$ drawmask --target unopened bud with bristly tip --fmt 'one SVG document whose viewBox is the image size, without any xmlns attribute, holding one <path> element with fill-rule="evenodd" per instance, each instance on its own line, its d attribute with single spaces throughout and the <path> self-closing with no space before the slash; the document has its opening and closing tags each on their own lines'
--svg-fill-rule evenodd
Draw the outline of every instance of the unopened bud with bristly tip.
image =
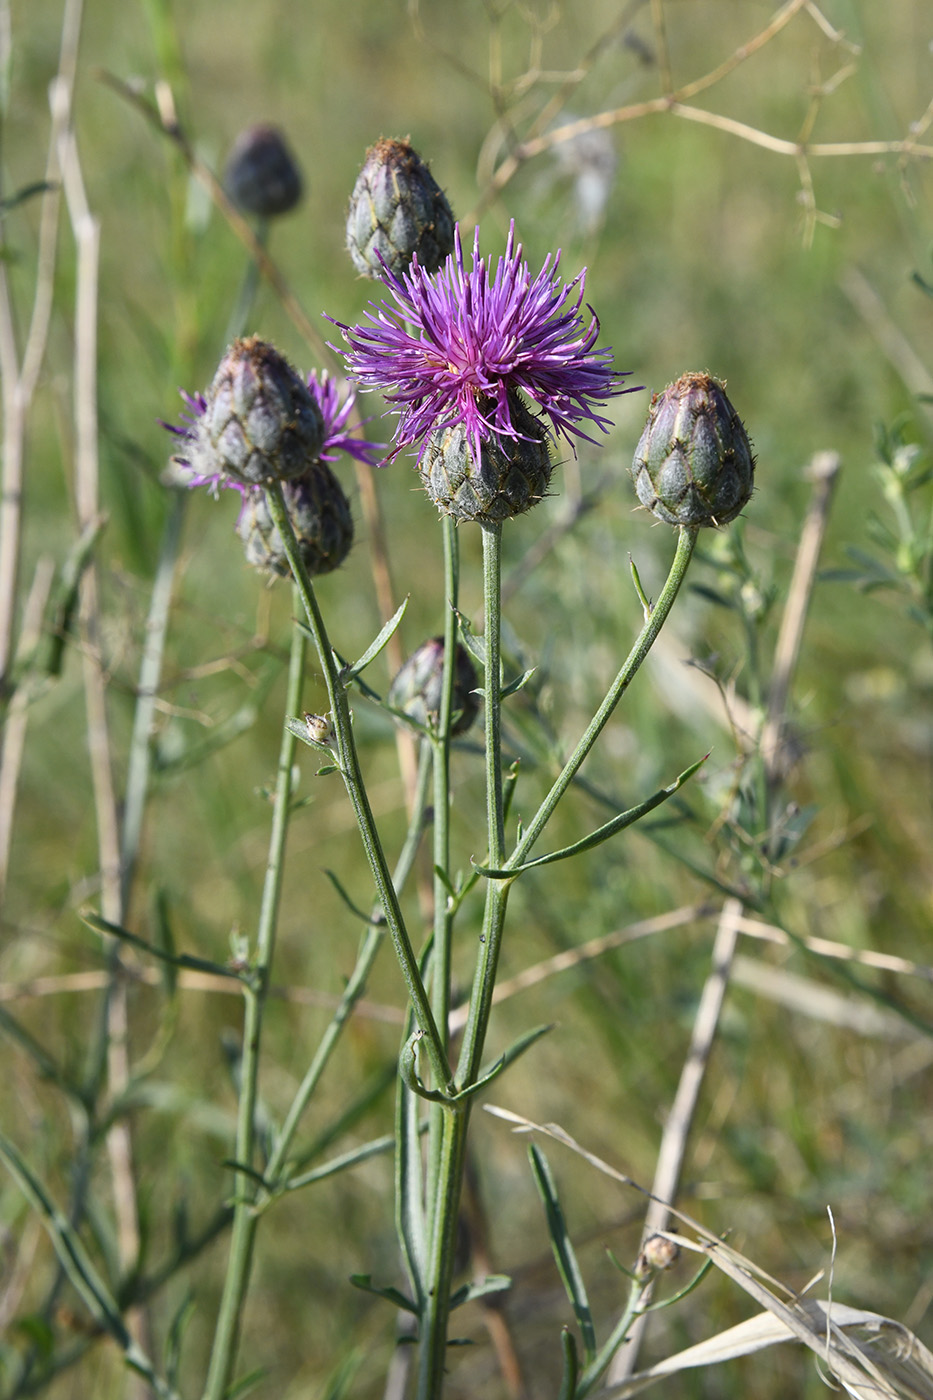
<svg viewBox="0 0 933 1400">
<path fill-rule="evenodd" d="M 354 265 L 361 274 L 377 280 L 383 277 L 387 269 L 398 277 L 408 269 L 415 253 L 423 270 L 433 274 L 453 248 L 454 218 L 448 201 L 423 161 L 407 142 L 384 139 L 369 149 L 351 197 L 347 221 L 347 247 Z"/>
<path fill-rule="evenodd" d="M 638 499 L 659 519 L 671 525 L 695 527 L 724 525 L 734 519 L 746 506 L 753 492 L 755 460 L 746 430 L 725 392 L 724 384 L 705 373 L 688 373 L 652 398 L 647 423 L 636 449 L 631 469 Z"/>
<path fill-rule="evenodd" d="M 474 441 L 464 425 L 456 424 L 436 430 L 427 442 L 419 463 L 419 473 L 427 494 L 441 511 L 459 521 L 475 520 L 483 524 L 496 524 L 527 511 L 545 496 L 553 470 L 546 427 L 527 408 L 516 391 L 508 391 L 509 413 L 514 435 L 490 430 L 481 434 L 478 461 Z M 480 397 L 478 404 L 480 412 L 492 412 L 495 404 Z"/>
<path fill-rule="evenodd" d="M 320 408 L 305 382 L 272 345 L 256 337 L 233 342 L 221 362 L 199 412 L 185 436 L 184 459 L 195 474 L 206 479 L 226 480 L 242 486 L 259 486 L 301 477 L 320 456 L 324 440 L 324 419 Z"/>
<path fill-rule="evenodd" d="M 337 478 L 325 462 L 317 461 L 301 478 L 282 484 L 282 496 L 295 534 L 299 552 L 309 575 L 318 576 L 331 572 L 345 560 L 353 540 L 353 522 L 349 503 Z M 245 493 L 236 529 L 243 543 L 248 563 L 265 572 L 286 578 L 291 572 L 281 535 L 272 520 L 265 493 L 259 489 Z"/>
<path fill-rule="evenodd" d="M 259 124 L 247 128 L 238 135 L 231 150 L 225 167 L 223 183 L 227 195 L 242 212 L 266 219 L 289 213 L 300 201 L 303 191 L 302 177 L 296 162 L 282 132 L 272 125 Z"/>
<path fill-rule="evenodd" d="M 390 704 L 430 730 L 437 730 L 441 705 L 444 661 L 444 638 L 436 637 L 422 644 L 405 662 L 391 684 L 388 698 Z M 475 690 L 479 680 L 467 650 L 459 643 L 456 648 L 451 736 L 459 735 L 469 730 L 478 712 L 479 700 Z"/>
</svg>

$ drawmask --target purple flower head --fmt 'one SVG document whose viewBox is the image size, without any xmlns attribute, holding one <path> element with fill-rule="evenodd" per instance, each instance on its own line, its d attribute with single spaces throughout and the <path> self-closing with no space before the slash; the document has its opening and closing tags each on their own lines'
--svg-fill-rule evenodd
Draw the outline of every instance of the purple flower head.
<svg viewBox="0 0 933 1400">
<path fill-rule="evenodd" d="M 625 375 L 611 369 L 611 349 L 594 349 L 601 327 L 591 307 L 589 325 L 582 314 L 585 271 L 565 285 L 559 277 L 560 252 L 532 279 L 521 244 L 515 245 L 512 224 L 505 253 L 492 275 L 490 262 L 479 256 L 479 230 L 475 234 L 471 272 L 466 272 L 458 227 L 453 252 L 436 274 L 425 273 L 414 256 L 410 269 L 397 277 L 386 269 L 383 279 L 393 300 L 370 304 L 366 324 L 351 328 L 336 322 L 350 348 L 343 352 L 351 374 L 362 386 L 379 389 L 399 411 L 393 456 L 410 444 L 420 443 L 419 463 L 431 433 L 458 424 L 467 432 L 475 459 L 479 461 L 482 439 L 492 433 L 518 438 L 508 403 L 509 391 L 521 392 L 549 421 L 551 433 L 562 435 L 573 446 L 571 435 L 590 440 L 581 423 L 607 431 L 611 422 L 595 410 L 610 397 L 631 390 L 620 387 Z"/>
<path fill-rule="evenodd" d="M 322 415 L 324 427 L 324 439 L 319 458 L 329 462 L 337 461 L 341 451 L 373 467 L 386 444 L 368 442 L 361 437 L 355 437 L 345 429 L 355 406 L 356 395 L 354 389 L 348 389 L 341 403 L 339 382 L 323 371 L 320 377 L 313 370 L 307 377 L 307 386 Z M 177 470 L 172 483 L 191 488 L 207 485 L 215 496 L 220 489 L 233 489 L 245 497 L 254 489 L 220 473 L 199 474 L 185 455 L 185 443 L 194 441 L 198 419 L 207 411 L 207 400 L 202 393 L 190 394 L 180 389 L 180 394 L 189 411 L 181 413 L 181 422 L 178 426 L 161 421 L 162 426 L 179 439 L 179 451 L 173 455 L 172 464 Z"/>
</svg>

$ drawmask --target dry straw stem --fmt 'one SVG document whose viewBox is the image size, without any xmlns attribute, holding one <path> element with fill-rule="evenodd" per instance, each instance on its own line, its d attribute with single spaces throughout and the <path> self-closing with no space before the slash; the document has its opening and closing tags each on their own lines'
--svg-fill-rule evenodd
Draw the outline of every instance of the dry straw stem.
<svg viewBox="0 0 933 1400">
<path fill-rule="evenodd" d="M 664 1127 L 641 1242 L 665 1228 L 678 1190 L 689 1136 L 725 996 L 738 937 L 742 907 L 738 899 L 728 899 L 722 909 L 713 946 L 710 971 L 701 994 L 688 1050 L 672 1106 Z M 617 1352 L 608 1372 L 609 1382 L 622 1381 L 634 1372 L 647 1318 L 643 1312 L 631 1328 L 627 1345 Z M 651 1298 L 650 1284 L 645 1301 Z"/>
<path fill-rule="evenodd" d="M 593 130 L 608 128 L 653 115 L 668 114 L 724 132 L 778 155 L 791 157 L 797 166 L 803 192 L 806 218 L 805 234 L 808 241 L 820 216 L 816 209 L 809 163 L 811 159 L 896 154 L 905 162 L 912 158 L 933 156 L 933 147 L 919 143 L 926 117 L 911 125 L 909 135 L 897 141 L 810 142 L 809 138 L 820 103 L 854 70 L 850 62 L 815 92 L 796 141 L 775 136 L 749 124 L 689 104 L 688 100 L 711 88 L 764 47 L 802 10 L 833 43 L 847 43 L 811 0 L 789 0 L 772 17 L 768 24 L 711 71 L 675 89 L 671 85 L 659 5 L 653 5 L 664 94 L 643 102 L 627 105 L 545 130 L 571 88 L 578 84 L 589 69 L 582 67 L 569 77 L 562 94 L 543 109 L 527 134 L 502 161 L 485 185 L 474 218 L 500 195 L 522 164 L 547 150 Z M 512 134 L 511 120 L 499 123 L 503 137 Z M 605 35 L 596 46 L 600 48 L 608 41 Z"/>
<path fill-rule="evenodd" d="M 60 161 L 66 202 L 77 247 L 74 366 L 75 493 L 79 530 L 85 530 L 99 515 L 99 474 L 97 404 L 97 313 L 100 228 L 88 205 L 74 134 L 69 126 L 61 135 Z M 87 715 L 88 742 L 97 823 L 102 915 L 116 925 L 124 921 L 120 825 L 112 770 L 105 673 L 103 668 L 97 567 L 93 557 L 80 584 L 80 619 L 84 643 L 82 654 Z M 137 1266 L 141 1241 L 130 1130 L 126 1119 L 117 1119 L 106 1134 L 113 1188 L 119 1258 L 125 1273 Z M 112 989 L 107 1001 L 107 1062 L 108 1088 L 113 1100 L 125 1095 L 130 1079 L 128 1040 L 128 992 L 117 948 L 110 949 Z M 144 1315 L 130 1320 L 131 1330 L 148 1330 Z M 133 1382 L 133 1392 L 143 1397 L 148 1390 L 139 1378 Z"/>
<path fill-rule="evenodd" d="M 765 1309 L 765 1315 L 723 1333 L 596 1393 L 595 1400 L 623 1400 L 649 1387 L 658 1379 L 689 1367 L 704 1366 L 796 1338 L 814 1352 L 820 1362 L 856 1400 L 933 1400 L 933 1357 L 914 1334 L 901 1323 L 864 1310 L 800 1298 L 748 1258 L 681 1211 L 671 1207 L 670 1214 L 692 1231 L 694 1238 L 662 1230 L 662 1234 L 684 1250 L 704 1256 Z M 485 1105 L 486 1111 L 510 1124 L 517 1133 L 540 1133 L 563 1145 L 611 1179 L 653 1199 L 651 1194 L 623 1173 L 583 1147 L 556 1123 L 541 1124 L 495 1105 Z M 868 1341 L 849 1335 L 855 1331 L 868 1332 Z"/>
<path fill-rule="evenodd" d="M 788 596 L 782 616 L 769 688 L 767 709 L 760 740 L 760 750 L 769 784 L 774 784 L 784 776 L 789 765 L 783 742 L 788 700 L 801 649 L 805 621 L 812 594 L 835 484 L 841 467 L 841 460 L 836 452 L 819 452 L 811 461 L 808 472 L 813 488 L 802 530 Z"/>
</svg>

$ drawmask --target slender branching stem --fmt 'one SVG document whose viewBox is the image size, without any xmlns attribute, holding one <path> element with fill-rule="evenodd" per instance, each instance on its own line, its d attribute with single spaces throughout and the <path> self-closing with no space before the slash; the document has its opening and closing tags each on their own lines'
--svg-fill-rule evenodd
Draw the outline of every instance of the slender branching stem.
<svg viewBox="0 0 933 1400">
<path fill-rule="evenodd" d="M 355 816 L 376 888 L 411 1002 L 435 1083 L 445 1089 L 450 1087 L 451 1075 L 446 1056 L 388 867 L 364 784 L 352 730 L 352 720 L 345 686 L 329 640 L 313 587 L 298 549 L 290 519 L 278 484 L 267 487 L 266 495 L 273 522 L 281 537 L 318 655 L 330 703 L 337 760 Z"/>
<path fill-rule="evenodd" d="M 679 530 L 676 552 L 666 581 L 656 602 L 647 615 L 639 635 L 626 660 L 589 725 L 536 813 L 525 830 L 513 853 L 504 864 L 504 869 L 518 869 L 527 858 L 605 725 L 653 646 L 668 616 L 682 584 L 695 547 L 698 528 L 682 526 Z"/>
<path fill-rule="evenodd" d="M 454 915 L 449 894 L 450 876 L 450 734 L 456 673 L 457 615 L 459 580 L 459 543 L 454 522 L 449 516 L 443 520 L 445 596 L 444 631 L 444 657 L 441 696 L 436 732 L 431 741 L 433 760 L 433 927 L 431 969 L 432 1009 L 445 1052 L 449 1052 L 449 1023 L 451 995 L 451 952 Z M 431 1109 L 427 1167 L 426 1205 L 428 1234 L 433 1231 L 444 1136 L 444 1107 L 434 1104 Z"/>
<path fill-rule="evenodd" d="M 284 866 L 285 845 L 292 797 L 294 759 L 297 739 L 285 725 L 280 746 L 269 853 L 252 969 L 253 975 L 245 984 L 245 1011 L 235 1154 L 235 1161 L 248 1169 L 253 1165 L 256 1131 L 256 1111 L 262 1019 L 271 971 Z M 238 1171 L 235 1178 L 235 1208 L 230 1253 L 203 1400 L 223 1400 L 234 1366 L 241 1315 L 249 1282 L 255 1226 L 255 1181 L 249 1173 Z M 300 712 L 306 646 L 302 629 L 293 626 L 285 714 Z"/>
</svg>

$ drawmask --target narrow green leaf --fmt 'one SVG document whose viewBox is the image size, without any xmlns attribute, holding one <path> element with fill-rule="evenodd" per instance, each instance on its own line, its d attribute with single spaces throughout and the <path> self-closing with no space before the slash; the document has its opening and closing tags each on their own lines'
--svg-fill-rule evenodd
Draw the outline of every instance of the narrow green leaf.
<svg viewBox="0 0 933 1400">
<path fill-rule="evenodd" d="M 456 615 L 459 635 L 462 643 L 468 652 L 481 666 L 485 667 L 486 650 L 485 645 L 485 639 L 476 635 L 473 631 L 472 624 L 466 615 L 457 610 Z"/>
<path fill-rule="evenodd" d="M 451 1295 L 450 1304 L 451 1311 L 472 1300 L 495 1293 L 506 1291 L 511 1287 L 511 1277 L 504 1275 L 488 1275 L 482 1280 L 471 1283 L 460 1288 Z"/>
<path fill-rule="evenodd" d="M 403 618 L 408 605 L 407 596 L 391 619 L 387 622 L 378 635 L 358 660 L 352 665 L 343 669 L 341 677 L 345 683 L 356 678 L 382 651 L 398 628 Z"/>
<path fill-rule="evenodd" d="M 395 1143 L 394 1135 L 388 1134 L 347 1152 L 305 1173 L 286 1180 L 279 1189 L 290 1192 L 337 1174 L 373 1157 L 391 1152 Z"/>
<path fill-rule="evenodd" d="M 233 970 L 228 966 L 187 954 L 174 954 L 164 951 L 121 926 L 109 922 L 92 910 L 80 911 L 79 916 L 85 924 L 101 934 L 108 935 L 128 943 L 160 961 L 169 963 L 178 968 L 201 971 L 237 980 L 244 980 L 241 973 Z"/>
<path fill-rule="evenodd" d="M 361 1290 L 382 1298 L 392 1303 L 399 1308 L 418 1315 L 418 1310 L 413 1302 L 397 1289 L 391 1286 L 379 1287 L 373 1285 L 371 1281 L 371 1275 L 356 1274 L 350 1276 L 350 1281 L 353 1286 Z"/>
<path fill-rule="evenodd" d="M 358 919 L 368 926 L 375 927 L 382 926 L 385 922 L 384 917 L 381 913 L 375 916 L 359 908 L 352 900 L 337 876 L 332 870 L 325 868 L 324 873 L 331 883 L 340 898 L 349 911 Z"/>
<path fill-rule="evenodd" d="M 531 679 L 536 673 L 536 668 L 532 668 L 522 673 L 519 677 L 502 688 L 500 698 L 503 700 L 520 691 Z"/>
<path fill-rule="evenodd" d="M 506 868 L 499 870 L 478 866 L 473 867 L 483 876 L 494 879 L 512 878 L 527 870 L 559 861 L 592 849 L 639 820 L 669 799 L 691 778 L 708 759 L 708 753 L 684 771 L 671 784 L 657 792 L 640 804 L 618 815 L 584 838 L 572 845 L 536 858 L 512 869 Z"/>
<path fill-rule="evenodd" d="M 225 1395 L 225 1400 L 240 1400 L 258 1386 L 268 1376 L 268 1370 L 264 1368 L 257 1368 L 246 1375 L 226 1390 Z"/>
<path fill-rule="evenodd" d="M 446 1102 L 457 1103 L 463 1101 L 484 1089 L 539 1039 L 554 1028 L 554 1023 L 539 1026 L 521 1036 L 486 1070 L 481 1072 L 476 1082 L 452 1097 Z"/>
<path fill-rule="evenodd" d="M 569 1328 L 563 1327 L 561 1339 L 563 1358 L 563 1369 L 561 1386 L 557 1400 L 574 1400 L 579 1370 L 579 1362 L 578 1358 L 576 1340 Z"/>
<path fill-rule="evenodd" d="M 591 1311 L 585 1287 L 569 1235 L 553 1178 L 545 1155 L 535 1143 L 529 1146 L 529 1156 L 537 1187 L 545 1207 L 546 1221 L 553 1251 L 560 1275 L 581 1331 L 586 1362 L 592 1361 L 596 1354 L 597 1346 Z"/>
</svg>

